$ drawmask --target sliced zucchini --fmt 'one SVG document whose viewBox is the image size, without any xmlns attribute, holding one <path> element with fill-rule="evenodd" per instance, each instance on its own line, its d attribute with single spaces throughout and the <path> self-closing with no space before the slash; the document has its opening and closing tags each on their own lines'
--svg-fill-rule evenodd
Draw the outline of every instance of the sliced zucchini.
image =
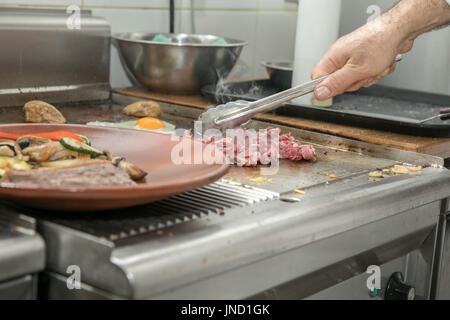
<svg viewBox="0 0 450 320">
<path fill-rule="evenodd" d="M 79 134 L 77 134 L 84 142 L 86 144 L 89 146 L 91 146 L 91 142 L 89 138 L 86 136 Z"/>
<path fill-rule="evenodd" d="M 5 173 L 5 170 L 1 169 L 0 170 L 0 180 L 2 178 Z"/>
<path fill-rule="evenodd" d="M 93 157 L 97 157 L 103 155 L 103 152 L 100 151 L 86 144 L 71 138 L 63 138 L 59 141 L 64 147 L 70 150 L 91 155 Z"/>
</svg>

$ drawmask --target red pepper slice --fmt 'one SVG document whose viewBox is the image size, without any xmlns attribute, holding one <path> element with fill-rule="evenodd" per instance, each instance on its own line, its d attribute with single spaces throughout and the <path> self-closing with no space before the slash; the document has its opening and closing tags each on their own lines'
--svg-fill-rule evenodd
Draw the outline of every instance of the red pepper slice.
<svg viewBox="0 0 450 320">
<path fill-rule="evenodd" d="M 16 140 L 21 137 L 27 135 L 31 135 L 55 141 L 60 141 L 60 139 L 66 137 L 75 139 L 81 142 L 83 142 L 83 140 L 76 134 L 71 132 L 63 131 L 42 132 L 38 133 L 12 133 L 4 132 L 0 131 L 0 139 L 5 139 Z"/>
</svg>

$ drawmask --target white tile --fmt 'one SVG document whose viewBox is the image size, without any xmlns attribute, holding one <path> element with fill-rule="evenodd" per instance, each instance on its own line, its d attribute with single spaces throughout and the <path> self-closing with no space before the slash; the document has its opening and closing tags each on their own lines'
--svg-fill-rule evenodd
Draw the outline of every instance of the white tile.
<svg viewBox="0 0 450 320">
<path fill-rule="evenodd" d="M 276 13 L 260 12 L 258 18 L 256 42 L 256 49 L 254 58 L 255 68 L 255 76 L 265 76 L 266 74 L 265 68 L 259 63 L 264 60 L 294 60 L 295 37 L 297 16 L 295 13 L 283 13 L 285 12 Z"/>
<path fill-rule="evenodd" d="M 82 1 L 83 0 L 34 0 L 36 1 L 28 0 L 4 0 L 0 1 L 0 6 L 15 6 L 38 7 L 66 7 L 70 5 L 77 5 L 81 7 Z"/>
<path fill-rule="evenodd" d="M 238 11 L 234 12 L 224 11 L 217 11 L 202 10 L 198 11 L 195 11 L 195 20 L 197 29 L 197 33 L 206 33 L 226 37 L 236 38 L 249 41 L 255 37 L 257 12 L 252 12 Z M 183 12 L 181 28 L 185 31 L 190 31 L 190 10 L 188 10 Z"/>
<path fill-rule="evenodd" d="M 131 83 L 126 75 L 122 65 L 121 64 L 117 49 L 114 47 L 112 47 L 111 51 L 111 55 L 110 78 L 110 83 L 112 88 L 117 88 L 131 86 Z"/>
<path fill-rule="evenodd" d="M 235 10 L 249 10 L 254 9 L 254 10 L 258 9 L 258 0 L 193 0 L 193 4 L 195 9 L 212 9 Z M 182 0 L 181 4 L 182 8 L 191 8 L 191 0 Z"/>
<path fill-rule="evenodd" d="M 373 15 L 375 11 L 372 11 L 371 6 L 375 6 L 379 8 L 379 12 L 382 13 L 390 9 L 398 1 L 394 0 L 342 0 L 341 15 L 340 31 L 341 35 L 346 34 L 358 28 L 366 23 L 369 17 Z"/>
<path fill-rule="evenodd" d="M 450 28 L 445 28 L 419 36 L 415 41 L 414 47 L 409 53 L 405 54 L 403 60 L 398 64 L 395 72 L 389 76 L 381 80 L 379 84 L 414 90 L 430 92 L 440 94 L 450 95 L 450 58 Z"/>
<path fill-rule="evenodd" d="M 145 10 L 123 9 L 92 9 L 94 15 L 104 18 L 110 22 L 112 34 L 120 32 L 167 32 L 169 27 L 169 14 L 167 10 Z M 119 60 L 116 48 L 112 48 L 111 61 L 111 74 L 110 79 L 112 87 L 121 87 L 130 85 L 130 83 Z"/>
<path fill-rule="evenodd" d="M 444 94 L 450 94 L 450 63 L 448 58 L 450 53 L 450 29 L 446 28 L 420 36 L 416 41 L 413 50 L 406 54 L 402 62 L 398 64 L 396 71 L 391 75 L 382 79 L 379 84 L 400 88 Z M 387 11 L 398 2 L 395 0 L 342 0 L 342 7 L 340 33 L 342 35 L 349 33 L 366 23 L 368 18 L 374 11 L 367 13 L 369 6 L 379 6 L 381 12 Z"/>
<path fill-rule="evenodd" d="M 169 0 L 84 0 L 84 6 L 87 8 L 91 7 L 114 8 L 169 8 Z M 175 0 L 175 8 L 180 7 L 182 0 Z"/>
<path fill-rule="evenodd" d="M 298 5 L 295 3 L 287 2 L 284 0 L 259 0 L 259 9 L 264 10 L 274 10 L 293 11 L 297 11 Z"/>
<path fill-rule="evenodd" d="M 169 26 L 169 14 L 167 10 L 149 10 L 127 9 L 115 9 L 95 8 L 91 10 L 95 16 L 103 17 L 110 22 L 112 33 L 123 32 L 168 32 Z"/>
<path fill-rule="evenodd" d="M 229 77 L 249 77 L 253 75 L 254 69 L 254 63 L 253 58 L 255 50 L 256 26 L 257 12 L 235 11 L 236 12 L 227 11 L 213 11 L 203 10 L 201 11 L 195 11 L 196 31 L 197 34 L 210 34 L 222 37 L 247 41 L 248 45 L 243 50 L 237 65 Z M 190 11 L 183 11 L 180 32 L 191 33 L 190 16 Z"/>
</svg>

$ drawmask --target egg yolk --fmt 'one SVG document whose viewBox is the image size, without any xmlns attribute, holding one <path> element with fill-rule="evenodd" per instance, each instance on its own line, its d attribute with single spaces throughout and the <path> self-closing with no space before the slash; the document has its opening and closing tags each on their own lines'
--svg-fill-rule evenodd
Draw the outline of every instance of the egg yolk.
<svg viewBox="0 0 450 320">
<path fill-rule="evenodd" d="M 165 127 L 164 123 L 160 120 L 155 118 L 149 117 L 139 119 L 136 123 L 136 125 L 143 129 L 153 130 L 157 129 L 161 129 Z"/>
</svg>

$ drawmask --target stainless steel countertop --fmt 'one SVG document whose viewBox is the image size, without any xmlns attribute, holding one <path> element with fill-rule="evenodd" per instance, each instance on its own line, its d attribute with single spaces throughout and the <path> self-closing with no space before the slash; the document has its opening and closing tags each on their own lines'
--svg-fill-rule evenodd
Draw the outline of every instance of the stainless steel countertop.
<svg viewBox="0 0 450 320">
<path fill-rule="evenodd" d="M 2 211 L 0 214 L 0 282 L 29 274 L 38 272 L 44 269 L 45 265 L 45 245 L 41 236 L 36 233 L 34 229 L 35 225 L 34 219 L 29 217 L 12 215 Z"/>
<path fill-rule="evenodd" d="M 379 223 L 388 218 L 394 218 L 385 230 L 379 228 L 378 233 L 386 238 L 378 239 L 382 243 L 394 234 L 400 237 L 406 232 L 415 231 L 435 223 L 434 219 L 426 214 L 416 217 L 416 221 L 402 220 L 403 229 L 390 229 L 396 226 L 394 215 L 432 203 L 450 195 L 450 173 L 439 169 L 429 169 L 424 172 L 422 176 L 414 178 L 397 177 L 366 186 L 356 185 L 337 192 L 323 190 L 299 203 L 288 203 L 277 201 L 254 206 L 247 209 L 247 215 L 240 209 L 229 211 L 224 220 L 206 222 L 199 230 L 181 233 L 174 228 L 175 239 L 154 237 L 133 246 L 124 246 L 113 251 L 111 261 L 124 269 L 125 274 L 133 275 L 136 296 L 157 296 L 163 293 L 168 297 L 180 297 L 179 294 L 170 295 L 170 291 L 214 276 L 238 268 L 272 259 L 278 255 L 289 254 L 296 256 L 295 250 L 317 243 L 368 225 Z M 324 253 L 316 252 L 314 256 L 305 257 L 305 262 L 310 259 L 315 260 L 314 268 L 318 268 L 321 260 L 345 258 L 351 252 L 364 250 L 363 240 L 355 236 L 359 243 L 347 243 L 346 249 L 329 243 L 327 255 L 320 257 Z M 257 280 L 258 276 L 254 273 L 253 286 L 246 293 L 251 295 L 259 283 L 268 283 L 267 279 Z M 290 270 L 290 275 L 300 276 L 302 267 L 298 265 L 298 270 Z M 230 297 L 230 292 L 225 290 L 214 297 Z M 229 277 L 227 281 L 232 281 L 235 286 L 238 282 L 236 278 Z M 199 295 L 207 298 L 206 291 L 200 291 Z M 214 280 L 210 279 L 208 286 L 213 284 Z M 369 238 L 376 235 L 368 233 Z"/>
<path fill-rule="evenodd" d="M 245 298 L 361 253 L 396 241 L 401 238 L 431 229 L 436 224 L 440 201 L 450 196 L 450 172 L 442 166 L 444 159 L 281 126 L 283 132 L 289 131 L 301 141 L 315 144 L 319 151 L 319 160 L 315 163 L 298 163 L 282 162 L 279 173 L 266 183 L 258 184 L 248 179 L 259 174 L 258 168 L 233 168 L 225 178 L 254 187 L 265 189 L 280 195 L 271 200 L 224 209 L 221 214 L 211 213 L 177 224 L 165 225 L 158 230 L 147 229 L 143 232 L 113 240 L 99 236 L 89 230 L 58 222 L 62 218 L 62 213 L 55 212 L 38 219 L 38 231 L 44 236 L 50 253 L 47 263 L 49 271 L 65 275 L 68 264 L 80 266 L 84 283 L 119 297 L 138 298 Z M 163 119 L 186 129 L 202 110 L 161 103 L 164 113 Z M 426 165 L 421 173 L 386 177 L 378 181 L 371 181 L 368 177 L 369 171 L 399 163 Z M 119 120 L 120 106 L 133 102 L 133 98 L 114 95 L 114 105 L 101 108 L 115 111 L 104 115 L 103 119 L 112 118 Z M 126 211 L 102 215 L 105 227 L 117 214 L 126 217 Z M 253 121 L 249 126 L 253 128 L 268 127 L 268 123 Z M 152 208 L 143 206 L 139 214 L 152 216 Z M 79 108 L 73 115 L 78 114 L 77 123 L 82 122 L 83 108 Z M 307 191 L 304 196 L 292 192 L 295 188 Z M 336 174 L 339 179 L 330 179 L 329 174 Z M 384 258 L 380 256 L 376 258 L 381 263 Z"/>
<path fill-rule="evenodd" d="M 232 178 L 236 182 L 280 193 L 280 198 L 242 207 L 234 207 L 223 210 L 223 214 L 207 214 L 188 221 L 114 240 L 100 237 L 84 229 L 61 224 L 57 213 L 38 220 L 38 230 L 45 238 L 49 251 L 54 253 L 48 260 L 48 270 L 64 275 L 68 265 L 79 265 L 82 271 L 82 278 L 85 283 L 120 297 L 138 298 L 242 298 L 256 294 L 273 286 L 293 279 L 417 232 L 431 229 L 436 223 L 439 201 L 450 195 L 450 172 L 441 166 L 444 161 L 440 158 L 393 149 L 297 129 L 281 127 L 283 131 L 290 131 L 297 139 L 319 145 L 319 161 L 315 163 L 282 163 L 279 174 L 266 184 L 256 184 L 247 179 L 257 174 L 254 168 L 234 168 L 225 178 Z M 389 177 L 373 182 L 367 177 L 370 170 L 404 162 L 428 166 L 420 173 Z M 162 103 L 165 114 L 163 119 L 181 126 L 191 124 L 201 110 Z M 134 100 L 119 95 L 117 103 L 123 105 Z M 256 128 L 269 125 L 255 120 L 250 126 Z M 307 191 L 304 196 L 292 193 L 295 187 Z M 139 210 L 144 214 L 152 215 L 152 209 L 144 207 Z M 329 174 L 337 174 L 339 179 L 329 179 Z M 108 213 L 101 218 L 108 224 Z M 109 216 L 114 219 L 113 211 Z"/>
</svg>

